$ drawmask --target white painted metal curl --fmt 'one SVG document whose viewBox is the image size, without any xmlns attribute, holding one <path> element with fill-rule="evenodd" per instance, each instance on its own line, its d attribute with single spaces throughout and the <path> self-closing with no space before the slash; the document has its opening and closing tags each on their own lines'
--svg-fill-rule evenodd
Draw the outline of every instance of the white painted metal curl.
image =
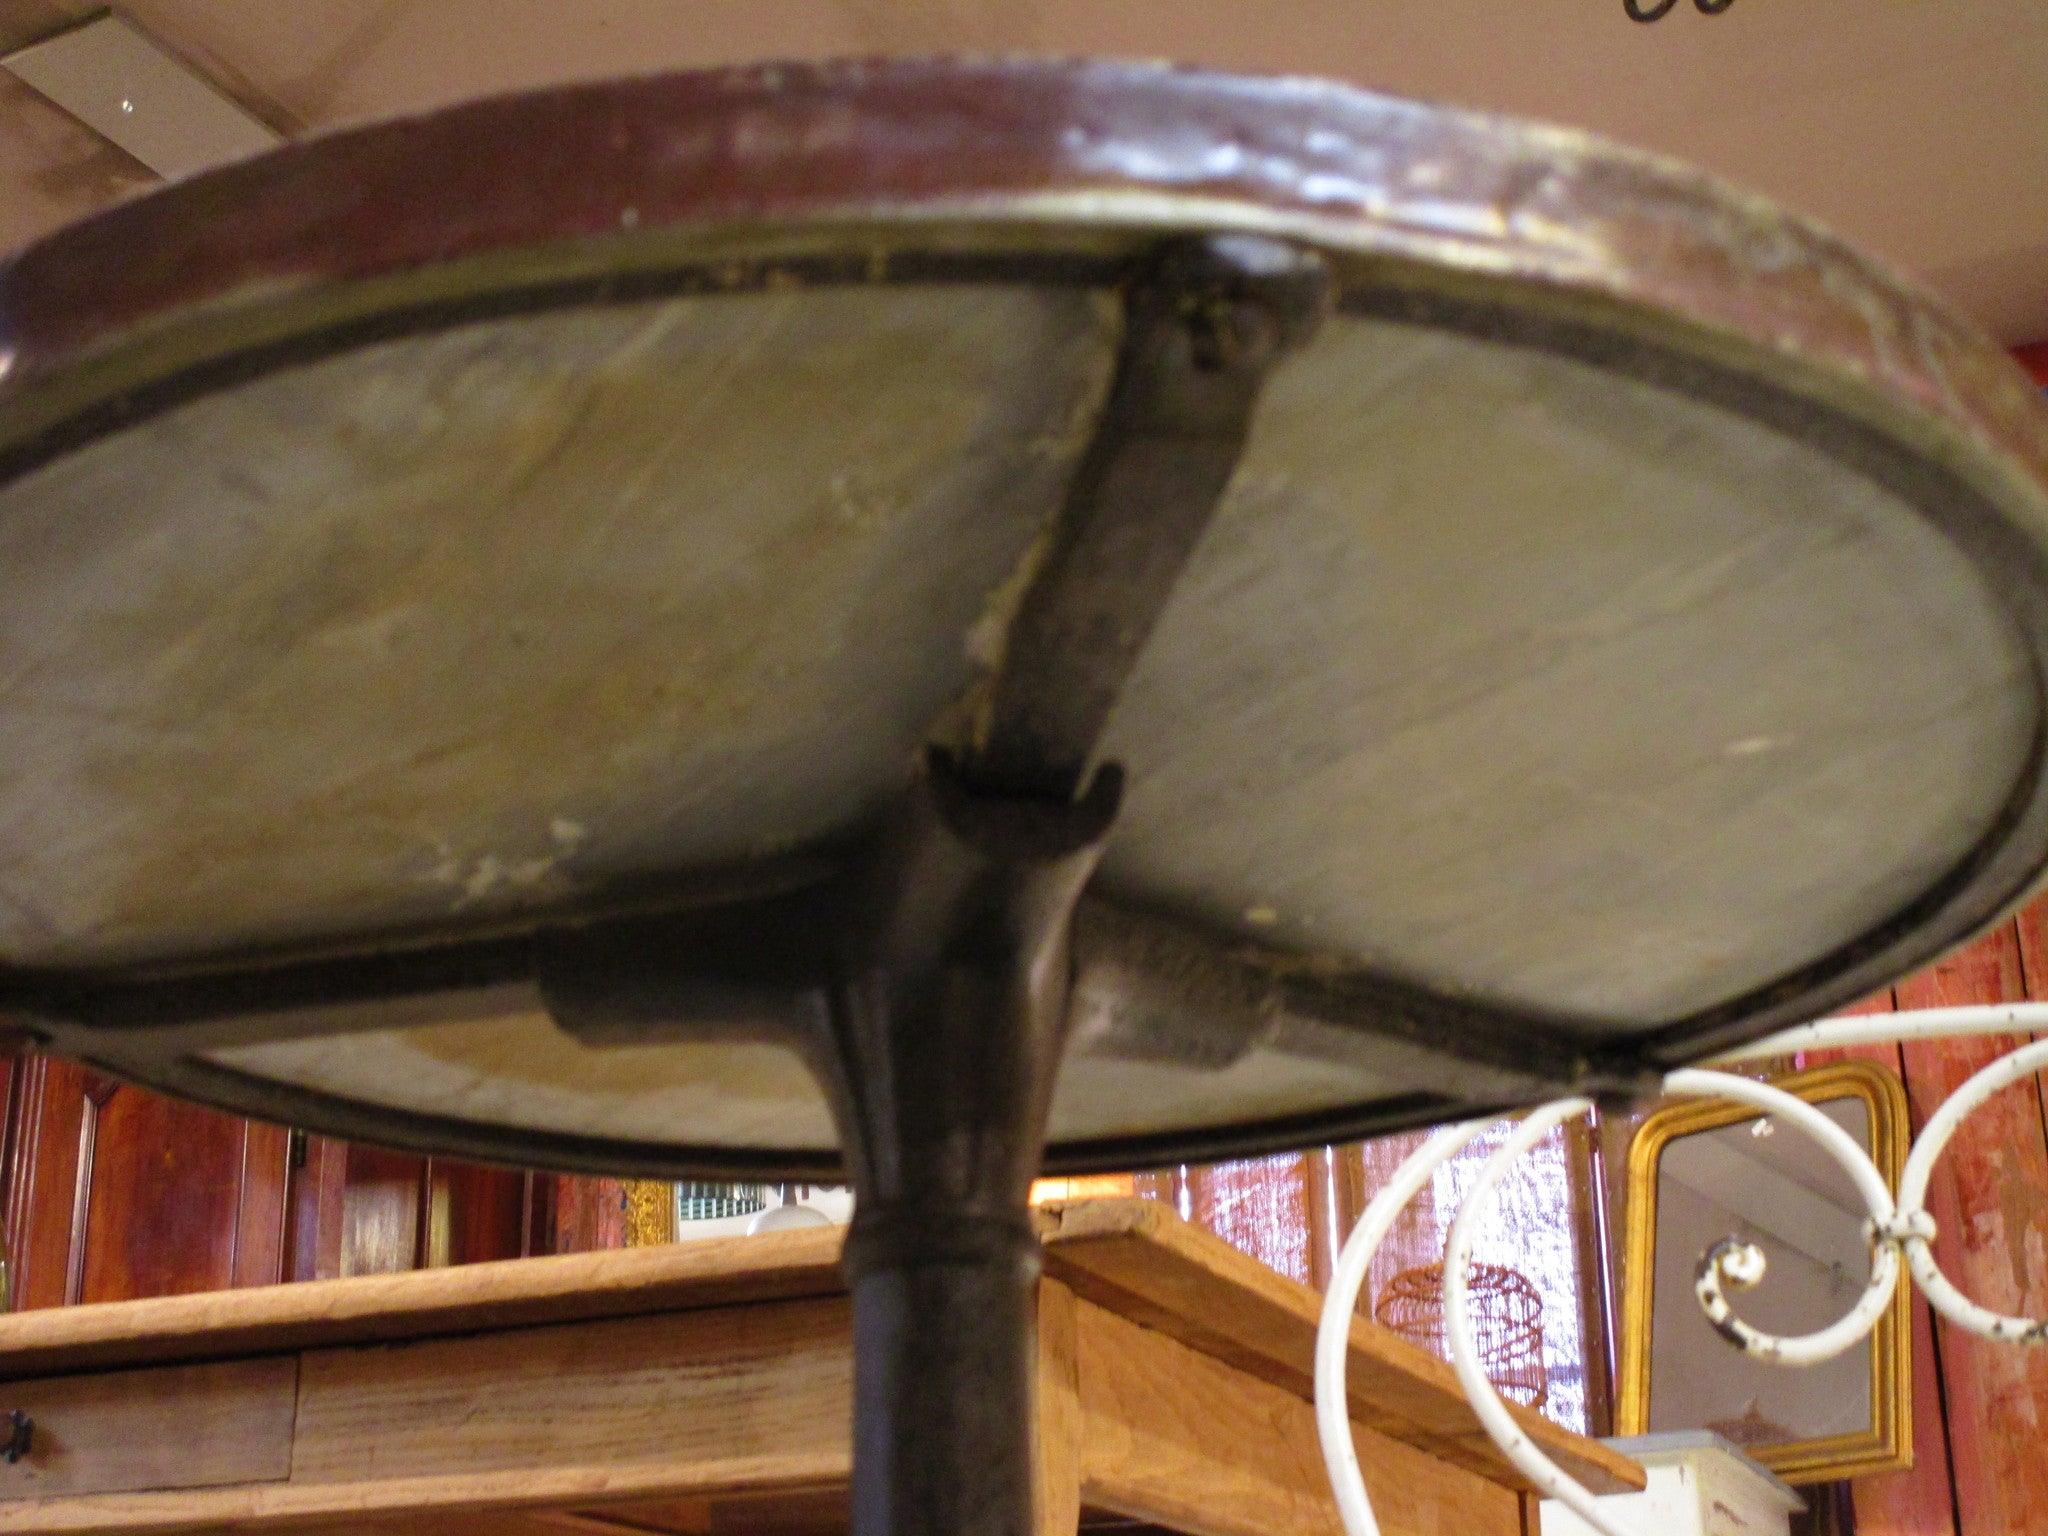
<svg viewBox="0 0 2048 1536">
<path fill-rule="evenodd" d="M 1963 1120 L 1997 1091 L 2048 1067 L 2048 1040 L 2027 1045 L 1988 1064 L 1946 1100 L 1926 1124 L 1908 1156 L 1899 1187 L 1900 1225 L 1892 1240 L 1903 1246 L 1914 1277 L 1933 1307 L 1957 1325 L 1986 1338 L 2011 1344 L 2036 1345 L 2048 1341 L 2048 1320 L 2020 1318 L 1994 1312 L 1964 1297 L 1941 1271 L 1932 1253 L 1935 1224 L 1924 1203 L 1933 1168 Z"/>
<path fill-rule="evenodd" d="M 1790 1029 L 1713 1057 L 1706 1065 L 1713 1066 L 1791 1055 L 1809 1050 L 1836 1049 L 1939 1038 L 1957 1038 L 2048 1029 L 2048 1003 L 2010 1003 L 1895 1012 L 1825 1019 Z"/>
<path fill-rule="evenodd" d="M 1314 1382 L 1318 1434 L 1347 1536 L 1379 1536 L 1379 1529 L 1361 1473 L 1352 1436 L 1346 1381 L 1347 1352 L 1353 1316 L 1372 1259 L 1403 1207 L 1429 1182 L 1435 1171 L 1485 1129 L 1486 1121 L 1444 1127 L 1410 1155 L 1365 1209 L 1340 1253 L 1320 1316 L 1315 1355 Z"/>
<path fill-rule="evenodd" d="M 1949 1097 L 1927 1122 L 1908 1155 L 1891 1224 L 1878 1235 L 1888 1249 L 1901 1250 L 1915 1280 L 1936 1310 L 1957 1326 L 1994 1341 L 2020 1345 L 2048 1344 L 2048 1320 L 2016 1317 L 1991 1311 L 1963 1296 L 1941 1270 L 1931 1251 L 1937 1228 L 1924 1203 L 1934 1167 L 1962 1122 L 1996 1092 L 2048 1067 L 2048 1040 L 2023 1046 L 1989 1063 Z M 2001 1004 L 1868 1015 L 1819 1021 L 1757 1042 L 1718 1060 L 1754 1059 L 1805 1050 L 2048 1029 L 2048 1004 Z"/>
<path fill-rule="evenodd" d="M 1649 1536 L 1618 1523 L 1593 1494 L 1541 1452 L 1517 1423 L 1483 1369 L 1471 1323 L 1468 1293 L 1470 1256 L 1477 1228 L 1491 1204 L 1493 1193 L 1512 1162 L 1558 1125 L 1592 1107 L 1589 1099 L 1571 1098 L 1553 1102 L 1531 1113 L 1488 1159 L 1471 1186 L 1450 1232 L 1444 1266 L 1445 1331 L 1453 1364 L 1470 1403 L 1493 1441 L 1543 1495 L 1564 1503 L 1603 1536 Z"/>
<path fill-rule="evenodd" d="M 1830 1327 L 1790 1339 L 1764 1333 L 1737 1317 L 1725 1293 L 1749 1288 L 1764 1278 L 1764 1256 L 1754 1245 L 1722 1243 L 1702 1258 L 1696 1290 L 1708 1318 L 1731 1342 L 1761 1360 L 1806 1367 L 1837 1356 L 1864 1338 L 1884 1315 L 1901 1277 L 1901 1258 L 1934 1307 L 1956 1325 L 1996 1341 L 2028 1345 L 2048 1342 L 2048 1320 L 2011 1317 L 1985 1309 L 1958 1292 L 1933 1259 L 1935 1224 L 1924 1203 L 1934 1166 L 1963 1120 L 1997 1091 L 2048 1067 L 2048 1040 L 2015 1049 L 1971 1077 L 1930 1119 L 1908 1157 L 1896 1200 L 1865 1150 L 1836 1123 L 1797 1096 L 1748 1078 L 1698 1068 L 1673 1073 L 1663 1083 L 1666 1094 L 1731 1098 L 1806 1132 L 1850 1175 L 1868 1211 L 1873 1273 L 1857 1303 Z M 1321 1316 L 1314 1369 L 1318 1431 L 1347 1536 L 1380 1536 L 1352 1442 L 1344 1373 L 1349 1332 L 1370 1261 L 1404 1205 L 1485 1127 L 1477 1122 L 1443 1129 L 1409 1158 L 1371 1202 L 1343 1248 Z M 1454 1367 L 1479 1419 L 1502 1451 L 1541 1491 L 1571 1508 L 1603 1536 L 1650 1536 L 1621 1527 L 1596 1498 L 1536 1449 L 1483 1372 L 1471 1324 L 1467 1280 L 1472 1243 L 1494 1192 L 1513 1160 L 1590 1104 L 1574 1097 L 1534 1110 L 1484 1163 L 1453 1222 L 1445 1260 L 1445 1329 Z M 1829 1019 L 1805 1025 L 1716 1058 L 1716 1064 L 1858 1045 L 2048 1029 L 2048 1004 L 2005 1004 Z"/>
</svg>

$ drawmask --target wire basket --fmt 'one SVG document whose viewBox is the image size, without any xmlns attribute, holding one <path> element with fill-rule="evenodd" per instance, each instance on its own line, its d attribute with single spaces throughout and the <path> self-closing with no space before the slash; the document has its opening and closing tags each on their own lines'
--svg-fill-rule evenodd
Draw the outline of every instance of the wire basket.
<svg viewBox="0 0 2048 1536">
<path fill-rule="evenodd" d="M 1507 1399 L 1533 1409 L 1546 1404 L 1549 1386 L 1544 1348 L 1542 1299 L 1532 1283 L 1517 1270 L 1474 1262 L 1468 1270 L 1468 1296 L 1479 1361 L 1488 1380 Z M 1400 1271 L 1389 1280 L 1374 1304 L 1375 1322 L 1447 1359 L 1443 1296 L 1443 1265 L 1436 1263 Z"/>
</svg>

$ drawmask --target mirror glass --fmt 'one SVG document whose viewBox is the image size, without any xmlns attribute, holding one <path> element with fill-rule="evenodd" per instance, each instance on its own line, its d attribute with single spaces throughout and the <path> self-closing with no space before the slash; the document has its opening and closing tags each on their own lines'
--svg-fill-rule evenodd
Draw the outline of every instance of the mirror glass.
<svg viewBox="0 0 2048 1536">
<path fill-rule="evenodd" d="M 1762 1116 L 1675 1138 L 1665 1146 L 1657 1168 L 1657 1235 L 1651 1333 L 1650 1431 L 1706 1428 L 1745 1448 L 1854 1433 L 1871 1424 L 1870 1341 L 1820 1366 L 1794 1370 L 1753 1359 L 1721 1341 L 1698 1305 L 1693 1288 L 1697 1263 L 1716 1243 L 1732 1236 L 1758 1245 L 1769 1263 L 1765 1282 L 1735 1302 L 1743 1318 L 1780 1337 L 1812 1332 L 1830 1324 L 1852 1306 L 1869 1279 L 1870 1257 L 1862 1232 L 1866 1212 L 1851 1180 L 1812 1139 Z M 1863 1100 L 1845 1096 L 1815 1106 L 1870 1150 L 1870 1114 Z"/>
</svg>

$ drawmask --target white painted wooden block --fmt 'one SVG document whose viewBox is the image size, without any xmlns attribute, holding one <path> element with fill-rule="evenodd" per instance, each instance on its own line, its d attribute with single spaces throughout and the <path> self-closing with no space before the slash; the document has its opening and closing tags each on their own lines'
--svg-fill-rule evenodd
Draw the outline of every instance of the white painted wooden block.
<svg viewBox="0 0 2048 1536">
<path fill-rule="evenodd" d="M 1598 1502 L 1625 1529 L 1647 1536 L 1789 1536 L 1790 1516 L 1804 1507 L 1801 1499 L 1772 1473 L 1711 1431 L 1690 1431 L 1617 1439 L 1606 1442 L 1644 1465 L 1649 1483 L 1643 1492 L 1603 1496 Z M 1544 1500 L 1541 1506 L 1541 1536 L 1597 1536 L 1586 1522 L 1556 1500 Z"/>
</svg>

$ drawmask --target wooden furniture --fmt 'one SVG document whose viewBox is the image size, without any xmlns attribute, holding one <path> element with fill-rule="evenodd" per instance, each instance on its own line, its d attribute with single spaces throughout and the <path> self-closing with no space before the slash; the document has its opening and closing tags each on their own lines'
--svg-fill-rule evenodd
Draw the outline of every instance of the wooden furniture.
<svg viewBox="0 0 2048 1536">
<path fill-rule="evenodd" d="M 0 1413 L 21 1409 L 35 1420 L 30 1454 L 0 1469 L 0 1532 L 123 1532 L 280 1525 L 347 1532 L 780 1531 L 842 1526 L 850 1466 L 850 1313 L 838 1267 L 840 1232 L 808 1229 L 769 1236 L 45 1311 L 0 1319 Z M 1038 1217 L 1048 1265 L 1037 1296 L 1040 1530 L 1055 1533 L 1101 1513 L 1222 1536 L 1336 1532 L 1308 1400 L 1317 1297 L 1148 1200 L 1046 1206 Z M 1351 1384 L 1361 1455 L 1387 1532 L 1522 1536 L 1521 1482 L 1487 1441 L 1443 1363 L 1361 1319 L 1353 1329 Z M 1641 1472 L 1621 1455 L 1529 1416 L 1548 1452 L 1603 1489 L 1641 1486 Z"/>
</svg>

